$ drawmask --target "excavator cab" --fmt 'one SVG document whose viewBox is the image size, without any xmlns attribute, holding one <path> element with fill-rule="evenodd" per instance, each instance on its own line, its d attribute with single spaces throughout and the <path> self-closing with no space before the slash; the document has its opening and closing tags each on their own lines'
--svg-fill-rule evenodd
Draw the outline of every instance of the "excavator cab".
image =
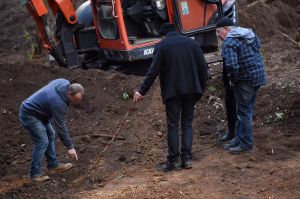
<svg viewBox="0 0 300 199">
<path fill-rule="evenodd" d="M 161 40 L 159 33 L 160 27 L 165 23 L 172 23 L 176 25 L 177 31 L 198 41 L 205 52 L 217 49 L 217 40 L 215 32 L 215 24 L 224 16 L 230 17 L 236 22 L 235 0 L 91 0 L 84 3 L 75 11 L 71 6 L 71 0 L 47 0 L 50 7 L 56 18 L 56 33 L 51 35 L 51 30 L 47 24 L 47 11 L 40 12 L 43 4 L 43 0 L 27 0 L 27 7 L 36 21 L 41 33 L 45 46 L 49 52 L 61 66 L 70 67 L 91 66 L 101 62 L 123 62 L 147 59 L 151 58 L 154 50 L 154 46 Z"/>
</svg>

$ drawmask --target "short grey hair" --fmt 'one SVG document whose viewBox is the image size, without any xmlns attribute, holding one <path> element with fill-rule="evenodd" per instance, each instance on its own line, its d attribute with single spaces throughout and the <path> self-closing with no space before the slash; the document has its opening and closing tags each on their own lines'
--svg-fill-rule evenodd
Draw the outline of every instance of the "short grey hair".
<svg viewBox="0 0 300 199">
<path fill-rule="evenodd" d="M 70 85 L 69 84 L 68 91 L 71 95 L 76 95 L 78 93 L 82 93 L 83 95 L 85 90 L 84 88 L 81 84 L 77 83 L 74 83 Z"/>
</svg>

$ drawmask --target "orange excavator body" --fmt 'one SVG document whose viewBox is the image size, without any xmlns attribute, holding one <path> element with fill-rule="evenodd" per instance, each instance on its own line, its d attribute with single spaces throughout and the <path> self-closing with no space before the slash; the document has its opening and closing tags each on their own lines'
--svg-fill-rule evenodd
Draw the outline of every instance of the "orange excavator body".
<svg viewBox="0 0 300 199">
<path fill-rule="evenodd" d="M 154 47 L 161 39 L 159 32 L 159 27 L 165 23 L 172 23 L 176 25 L 178 31 L 182 34 L 193 38 L 198 41 L 205 51 L 213 46 L 215 50 L 216 46 L 215 24 L 224 16 L 230 17 L 236 22 L 235 0 L 125 0 L 91 0 L 84 3 L 75 11 L 74 7 L 71 0 L 47 0 L 48 6 L 53 14 L 56 18 L 56 28 L 55 33 L 50 28 L 48 24 L 48 19 L 49 15 L 47 7 L 42 0 L 27 0 L 27 8 L 33 17 L 38 27 L 44 46 L 59 64 L 64 67 L 77 67 L 91 65 L 105 61 L 133 61 L 137 60 L 148 59 L 152 57 Z"/>
</svg>

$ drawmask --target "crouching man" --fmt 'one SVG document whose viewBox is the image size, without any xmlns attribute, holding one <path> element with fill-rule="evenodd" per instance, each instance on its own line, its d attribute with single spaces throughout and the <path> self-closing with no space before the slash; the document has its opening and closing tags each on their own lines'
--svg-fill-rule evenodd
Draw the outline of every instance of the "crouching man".
<svg viewBox="0 0 300 199">
<path fill-rule="evenodd" d="M 83 86 L 77 83 L 71 84 L 68 80 L 62 79 L 57 79 L 52 81 L 47 85 L 39 90 L 22 102 L 19 114 L 19 118 L 22 125 L 29 133 L 34 144 L 34 148 L 32 154 L 32 159 L 30 171 L 30 179 L 36 182 L 43 182 L 50 179 L 48 176 L 42 175 L 41 170 L 41 163 L 45 155 L 46 156 L 47 166 L 51 172 L 64 171 L 72 168 L 72 164 L 70 163 L 63 164 L 58 161 L 55 148 L 55 132 L 52 126 L 53 121 L 55 125 L 60 139 L 67 148 L 69 155 L 77 160 L 78 160 L 77 154 L 72 141 L 68 133 L 68 130 L 66 125 L 65 114 L 66 110 L 69 105 L 76 105 L 80 104 L 83 98 L 84 92 Z"/>
</svg>

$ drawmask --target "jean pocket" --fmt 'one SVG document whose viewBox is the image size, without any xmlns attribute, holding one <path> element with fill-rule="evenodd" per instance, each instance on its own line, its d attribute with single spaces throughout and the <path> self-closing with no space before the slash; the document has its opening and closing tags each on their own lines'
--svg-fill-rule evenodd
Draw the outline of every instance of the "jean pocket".
<svg viewBox="0 0 300 199">
<path fill-rule="evenodd" d="M 245 81 L 242 81 L 238 83 L 238 85 L 242 91 L 243 90 L 245 92 L 252 94 L 256 93 L 255 92 L 255 87 L 252 86 L 249 82 Z"/>
<path fill-rule="evenodd" d="M 26 115 L 20 115 L 20 118 L 19 118 L 22 125 L 25 127 L 29 126 L 34 124 L 38 121 L 35 117 Z"/>
</svg>

